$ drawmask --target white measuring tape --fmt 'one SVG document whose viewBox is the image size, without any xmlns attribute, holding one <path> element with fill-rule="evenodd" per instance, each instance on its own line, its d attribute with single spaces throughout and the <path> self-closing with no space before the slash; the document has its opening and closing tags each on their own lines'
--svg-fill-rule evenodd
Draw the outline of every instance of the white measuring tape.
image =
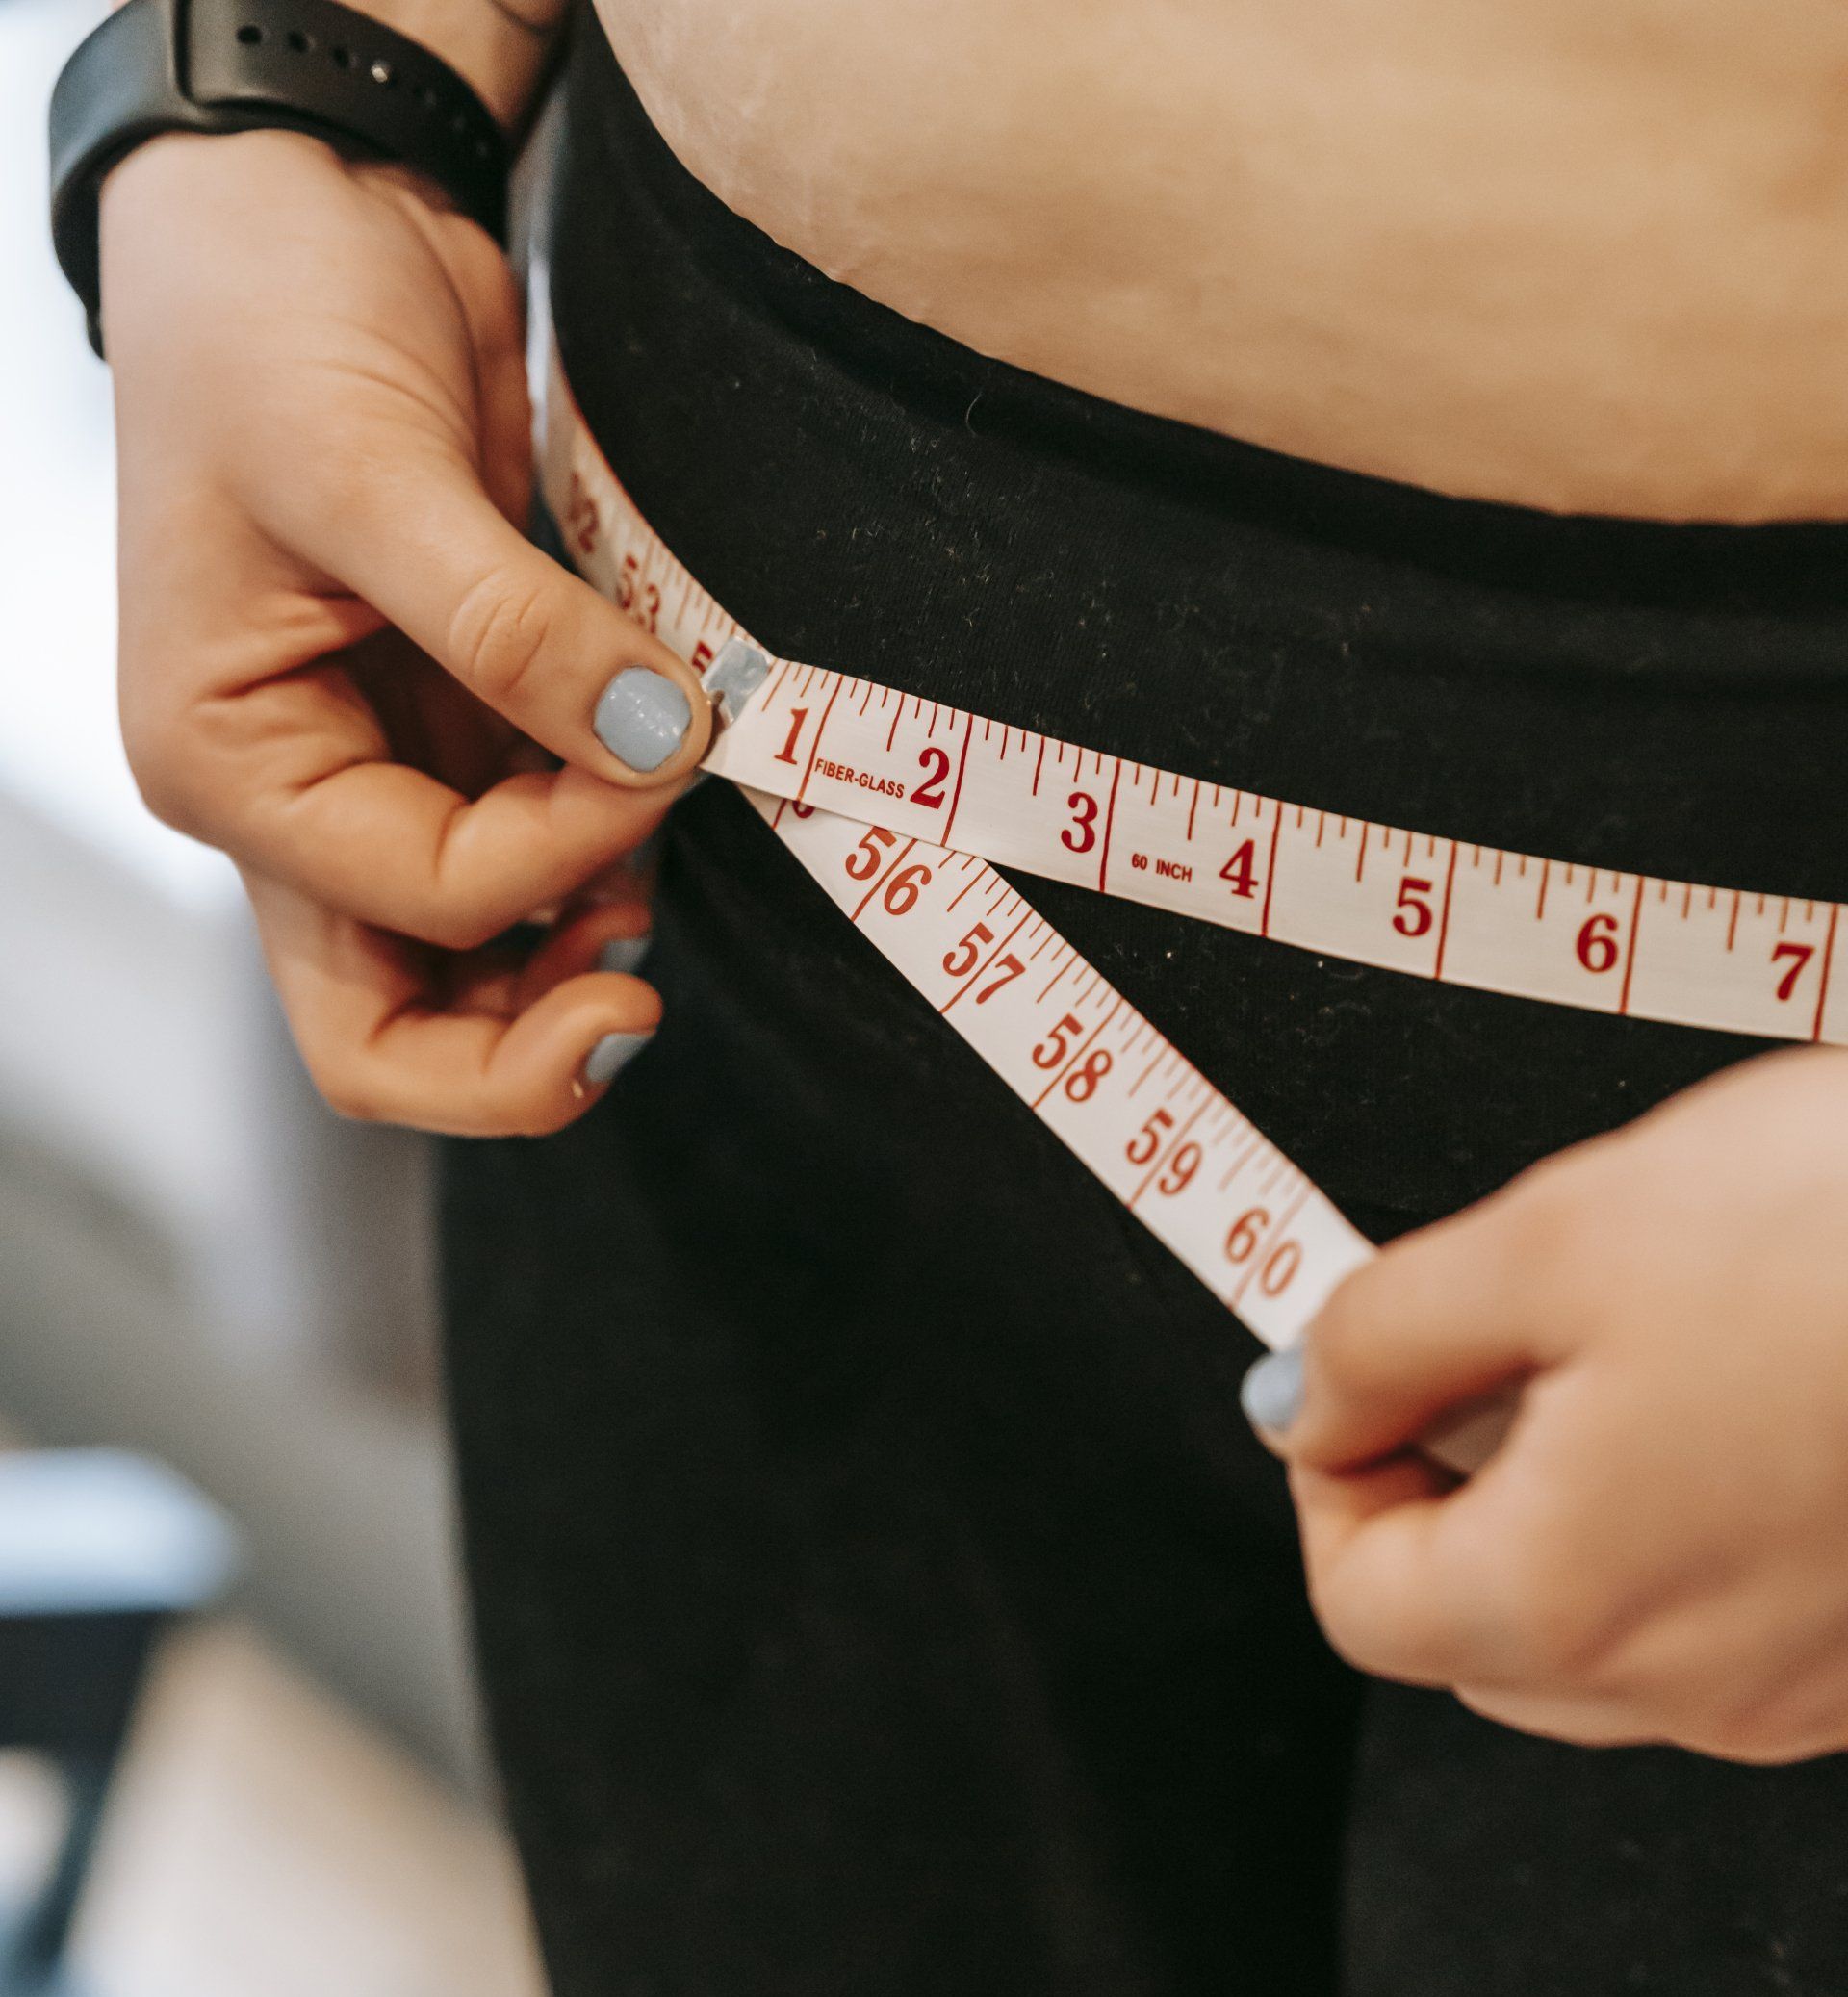
<svg viewBox="0 0 1848 1997">
<path fill-rule="evenodd" d="M 1538 858 L 1321 811 L 1134 763 L 831 671 L 767 655 L 766 680 L 715 740 L 703 767 L 738 783 L 783 842 L 854 923 L 1054 1134 L 1259 1337 L 1273 1347 L 1295 1341 L 1337 1284 L 1374 1251 L 1331 1202 L 993 870 L 999 863 L 1336 957 L 1496 992 L 1756 1036 L 1848 1043 L 1848 976 L 1832 978 L 1841 905 L 1707 887 Z M 575 402 L 543 313 L 543 280 L 535 287 L 533 360 L 542 490 L 582 574 L 672 649 L 705 671 L 727 646 L 753 642 L 655 535 L 605 460 Z M 1477 1461 L 1480 1441 L 1456 1434 L 1443 1454 Z"/>
</svg>

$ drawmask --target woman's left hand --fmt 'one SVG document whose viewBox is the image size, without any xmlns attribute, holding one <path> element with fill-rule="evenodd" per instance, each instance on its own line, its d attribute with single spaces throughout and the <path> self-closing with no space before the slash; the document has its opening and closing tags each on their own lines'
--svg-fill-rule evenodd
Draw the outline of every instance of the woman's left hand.
<svg viewBox="0 0 1848 1997">
<path fill-rule="evenodd" d="M 1586 1744 L 1667 1742 L 1737 1761 L 1784 1762 L 1848 1747 L 1848 1053 L 1805 1051 L 1755 1061 L 1689 1091 L 1619 1132 L 1546 1161 L 1476 1208 L 1395 1243 L 1339 1290 L 1304 1341 L 1300 1411 L 1271 1442 L 1289 1460 L 1314 1602 L 1335 1648 L 1371 1673 L 1451 1689 L 1476 1712 L 1528 1731 Z M 1414 1440 L 1450 1410 L 1513 1385 L 1522 1389 L 1515 1425 L 1491 1462 L 1461 1485 L 1415 1452 Z"/>
</svg>

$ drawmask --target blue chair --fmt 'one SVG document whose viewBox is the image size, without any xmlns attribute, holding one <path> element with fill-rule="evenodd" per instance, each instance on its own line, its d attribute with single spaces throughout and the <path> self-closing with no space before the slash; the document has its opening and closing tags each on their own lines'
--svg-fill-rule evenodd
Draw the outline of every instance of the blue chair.
<svg viewBox="0 0 1848 1997">
<path fill-rule="evenodd" d="M 176 1620 L 209 1605 L 222 1595 L 238 1565 L 237 1540 L 229 1522 L 185 1481 L 158 1462 L 117 1449 L 0 1453 L 0 1747 L 42 1755 L 61 1776 L 68 1803 L 64 1838 L 38 1896 L 0 1923 L 0 1997 L 53 1997 L 67 1991 L 67 1943 L 101 1830 L 108 1795 L 154 1649 Z"/>
</svg>

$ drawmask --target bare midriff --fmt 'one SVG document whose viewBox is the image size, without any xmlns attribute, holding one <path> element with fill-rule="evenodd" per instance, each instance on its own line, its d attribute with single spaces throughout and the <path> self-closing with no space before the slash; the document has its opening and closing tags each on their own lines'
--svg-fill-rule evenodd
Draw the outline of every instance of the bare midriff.
<svg viewBox="0 0 1848 1997">
<path fill-rule="evenodd" d="M 1838 0 L 598 0 L 619 58 L 671 148 L 726 203 L 831 275 L 976 349 L 1101 396 L 1304 457 L 1453 493 L 1556 509 L 1675 519 L 1848 518 L 1848 11 Z"/>
</svg>

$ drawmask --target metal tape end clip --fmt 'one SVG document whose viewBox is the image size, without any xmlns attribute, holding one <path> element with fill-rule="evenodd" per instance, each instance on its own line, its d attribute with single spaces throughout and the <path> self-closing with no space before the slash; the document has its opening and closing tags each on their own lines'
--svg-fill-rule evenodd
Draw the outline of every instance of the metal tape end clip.
<svg viewBox="0 0 1848 1997">
<path fill-rule="evenodd" d="M 737 722 L 749 702 L 769 676 L 770 662 L 765 653 L 742 638 L 732 638 L 723 645 L 702 678 L 702 685 L 727 725 Z"/>
</svg>

